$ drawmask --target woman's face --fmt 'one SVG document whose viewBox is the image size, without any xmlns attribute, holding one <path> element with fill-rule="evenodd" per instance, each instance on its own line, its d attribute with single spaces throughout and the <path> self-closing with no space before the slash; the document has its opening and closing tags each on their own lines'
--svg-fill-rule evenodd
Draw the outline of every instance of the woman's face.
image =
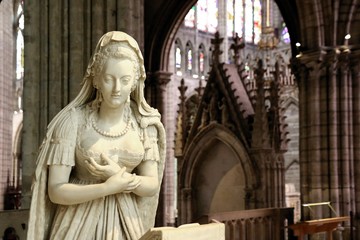
<svg viewBox="0 0 360 240">
<path fill-rule="evenodd" d="M 102 93 L 104 100 L 102 104 L 106 104 L 109 108 L 117 108 L 123 106 L 126 102 L 131 92 L 131 89 L 135 81 L 134 76 L 134 68 L 133 64 L 130 60 L 126 59 L 121 59 L 109 58 L 106 62 L 104 66 L 103 71 L 100 75 L 99 84 L 99 88 Z"/>
</svg>

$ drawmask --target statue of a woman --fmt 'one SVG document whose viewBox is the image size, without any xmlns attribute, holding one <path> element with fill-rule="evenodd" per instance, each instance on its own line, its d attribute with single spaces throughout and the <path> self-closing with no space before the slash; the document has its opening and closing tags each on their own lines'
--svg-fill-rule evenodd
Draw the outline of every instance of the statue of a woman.
<svg viewBox="0 0 360 240">
<path fill-rule="evenodd" d="M 165 134 L 158 111 L 147 104 L 143 93 L 145 74 L 142 55 L 136 41 L 124 32 L 109 32 L 101 38 L 89 63 L 83 82 L 83 86 L 77 97 L 54 117 L 49 125 L 45 139 L 40 148 L 34 180 L 28 232 L 28 240 L 39 239 L 123 239 L 132 240 L 139 239 L 154 223 L 165 157 Z"/>
</svg>

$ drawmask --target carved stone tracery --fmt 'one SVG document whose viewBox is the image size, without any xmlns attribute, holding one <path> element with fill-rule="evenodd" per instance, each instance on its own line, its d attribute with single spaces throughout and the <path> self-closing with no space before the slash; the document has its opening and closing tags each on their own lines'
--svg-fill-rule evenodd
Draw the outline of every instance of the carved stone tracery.
<svg viewBox="0 0 360 240">
<path fill-rule="evenodd" d="M 264 80 L 264 73 L 269 70 L 263 68 L 262 62 L 258 61 L 258 67 L 254 69 L 256 82 L 256 86 L 251 96 L 240 95 L 239 91 L 249 94 L 248 88 L 245 82 L 247 77 L 244 73 L 244 64 L 238 60 L 239 65 L 234 67 L 219 62 L 220 47 L 221 39 L 217 33 L 211 43 L 215 44 L 212 58 L 213 64 L 208 76 L 208 80 L 198 104 L 196 116 L 191 124 L 188 120 L 184 120 L 184 116 L 192 115 L 187 107 L 185 95 L 186 87 L 183 80 L 179 88 L 181 102 L 179 106 L 179 113 L 178 126 L 183 128 L 177 130 L 177 142 L 182 142 L 181 151 L 177 151 L 179 162 L 179 190 L 196 188 L 193 181 L 196 165 L 207 159 L 192 159 L 193 156 L 201 156 L 201 152 L 206 151 L 206 146 L 196 146 L 202 135 L 207 136 L 206 132 L 216 129 L 220 133 L 225 130 L 233 135 L 235 140 L 244 148 L 232 150 L 246 155 L 249 170 L 246 174 L 252 174 L 254 179 L 247 179 L 245 188 L 243 189 L 246 209 L 254 208 L 284 206 L 284 159 L 282 155 L 286 149 L 287 133 L 282 109 L 279 102 L 280 86 L 279 81 L 281 73 L 277 64 L 273 73 L 274 80 Z M 189 209 L 180 209 L 181 217 L 180 222 L 192 221 L 192 214 L 188 215 Z M 190 213 L 196 212 L 195 205 L 196 198 L 185 205 L 191 209 Z M 240 50 L 243 46 L 238 42 L 233 45 L 236 51 Z M 218 138 L 222 134 L 215 136 Z M 192 151 L 199 151 L 198 153 Z"/>
</svg>

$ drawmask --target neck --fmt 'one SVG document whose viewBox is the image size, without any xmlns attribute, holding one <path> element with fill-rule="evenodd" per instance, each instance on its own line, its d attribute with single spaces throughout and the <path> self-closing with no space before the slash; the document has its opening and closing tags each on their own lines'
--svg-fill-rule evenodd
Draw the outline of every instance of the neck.
<svg viewBox="0 0 360 240">
<path fill-rule="evenodd" d="M 99 110 L 98 115 L 98 119 L 104 122 L 109 123 L 116 123 L 120 121 L 120 120 L 124 118 L 125 106 L 125 104 L 117 108 L 111 108 L 103 104 L 102 104 Z"/>
</svg>

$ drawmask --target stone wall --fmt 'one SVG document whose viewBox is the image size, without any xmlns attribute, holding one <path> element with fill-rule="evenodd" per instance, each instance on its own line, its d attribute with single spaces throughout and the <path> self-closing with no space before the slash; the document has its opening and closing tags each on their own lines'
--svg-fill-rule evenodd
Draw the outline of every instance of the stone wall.
<svg viewBox="0 0 360 240">
<path fill-rule="evenodd" d="M 13 87 L 12 87 L 15 76 L 14 65 L 14 59 L 13 57 L 14 53 L 13 28 L 13 1 L 6 0 L 1 2 L 0 7 L 0 55 L 1 53 L 0 62 L 0 137 L 0 197 L 0 210 L 4 209 L 4 194 L 8 185 L 8 179 L 12 180 L 12 128 L 13 106 L 14 100 Z"/>
</svg>

